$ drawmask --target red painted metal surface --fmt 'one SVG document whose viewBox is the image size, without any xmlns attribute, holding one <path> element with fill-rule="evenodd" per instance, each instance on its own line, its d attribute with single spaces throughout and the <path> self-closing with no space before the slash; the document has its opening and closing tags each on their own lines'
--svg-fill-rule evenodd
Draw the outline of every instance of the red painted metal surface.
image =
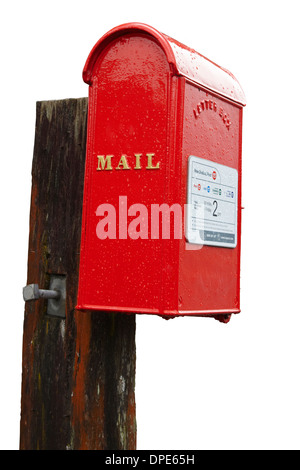
<svg viewBox="0 0 300 470">
<path fill-rule="evenodd" d="M 78 302 L 77 308 L 81 310 L 98 310 L 155 314 L 171 317 L 181 315 L 213 316 L 227 322 L 229 314 L 240 312 L 239 280 L 240 276 L 241 221 L 241 176 L 242 110 L 246 100 L 239 84 L 231 74 L 199 54 L 147 25 L 132 23 L 115 28 L 102 37 L 90 53 L 83 72 L 83 78 L 89 86 L 88 136 L 86 160 Z M 190 156 L 204 159 L 209 163 L 235 169 L 238 175 L 237 202 L 237 228 L 234 247 L 225 247 L 194 244 L 187 241 L 183 208 L 187 203 L 188 181 L 188 164 Z M 182 218 L 173 219 L 171 210 L 170 237 L 164 225 L 167 220 L 162 216 L 158 227 L 156 209 L 163 204 L 169 209 L 174 205 L 182 209 Z M 178 219 L 180 223 L 181 237 L 176 230 Z"/>
</svg>

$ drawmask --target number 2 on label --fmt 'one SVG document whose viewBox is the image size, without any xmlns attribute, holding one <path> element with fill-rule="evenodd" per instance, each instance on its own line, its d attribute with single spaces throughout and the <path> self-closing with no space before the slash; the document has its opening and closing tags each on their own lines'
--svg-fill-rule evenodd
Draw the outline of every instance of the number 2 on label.
<svg viewBox="0 0 300 470">
<path fill-rule="evenodd" d="M 214 199 L 213 204 L 215 207 L 214 211 L 213 212 L 213 216 L 217 217 L 217 213 L 216 213 L 218 206 L 218 204 L 216 200 L 215 201 Z"/>
</svg>

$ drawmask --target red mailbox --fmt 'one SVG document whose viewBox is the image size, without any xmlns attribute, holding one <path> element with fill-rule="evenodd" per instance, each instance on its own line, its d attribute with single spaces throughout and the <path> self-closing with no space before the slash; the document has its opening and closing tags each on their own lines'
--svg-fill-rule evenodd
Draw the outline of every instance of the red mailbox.
<svg viewBox="0 0 300 470">
<path fill-rule="evenodd" d="M 155 314 L 167 317 L 187 315 L 211 316 L 227 322 L 231 314 L 240 312 L 241 189 L 242 112 L 245 101 L 243 91 L 233 75 L 188 47 L 144 24 L 133 23 L 116 27 L 101 38 L 89 55 L 83 73 L 84 80 L 89 86 L 88 137 L 86 159 L 78 300 L 77 309 L 82 310 L 111 311 Z"/>
</svg>

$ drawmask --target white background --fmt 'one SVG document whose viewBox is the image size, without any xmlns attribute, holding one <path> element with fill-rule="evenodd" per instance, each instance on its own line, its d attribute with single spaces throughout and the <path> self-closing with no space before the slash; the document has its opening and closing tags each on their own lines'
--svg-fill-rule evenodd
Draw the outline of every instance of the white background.
<svg viewBox="0 0 300 470">
<path fill-rule="evenodd" d="M 242 313 L 226 325 L 210 319 L 182 318 L 166 321 L 158 317 L 137 316 L 137 382 L 136 386 L 138 441 L 138 449 L 300 449 L 300 379 L 299 236 L 300 110 L 299 87 L 299 2 L 291 0 L 281 1 L 202 0 L 103 1 L 83 0 L 21 1 L 11 0 L 0 4 L 1 63 L 1 154 L 0 158 L 1 196 L 1 246 L 0 411 L 0 449 L 19 449 L 23 312 L 22 288 L 26 282 L 32 156 L 33 152 L 36 101 L 87 96 L 88 88 L 80 76 L 88 53 L 99 38 L 114 26 L 131 21 L 144 22 L 188 45 L 232 72 L 239 80 L 245 92 L 248 104 L 244 113 L 243 166 L 243 235 L 241 285 Z"/>
</svg>

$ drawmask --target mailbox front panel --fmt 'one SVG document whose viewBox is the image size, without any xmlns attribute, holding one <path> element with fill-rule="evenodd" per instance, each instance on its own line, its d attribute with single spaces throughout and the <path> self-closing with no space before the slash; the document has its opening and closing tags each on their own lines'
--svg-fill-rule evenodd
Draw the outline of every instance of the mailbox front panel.
<svg viewBox="0 0 300 470">
<path fill-rule="evenodd" d="M 240 253 L 241 231 L 241 141 L 242 107 L 198 87 L 187 81 L 185 91 L 182 160 L 182 191 L 181 195 L 182 201 L 188 201 L 189 161 L 194 164 L 194 178 L 191 182 L 195 196 L 193 204 L 199 203 L 199 216 L 197 221 L 199 232 L 205 233 L 201 242 L 187 243 L 188 236 L 185 242 L 180 244 L 179 288 L 179 296 L 181 303 L 179 310 L 185 314 L 202 314 L 213 315 L 240 312 Z M 195 209 L 193 205 L 190 217 L 195 216 Z"/>
<path fill-rule="evenodd" d="M 152 239 L 150 221 L 151 205 L 166 202 L 167 181 L 169 177 L 168 158 L 168 133 L 170 126 L 170 104 L 171 82 L 169 65 L 161 48 L 149 35 L 128 34 L 114 40 L 105 48 L 94 67 L 92 84 L 89 97 L 89 127 L 86 168 L 82 242 L 82 250 L 78 304 L 81 308 L 88 309 L 156 313 L 162 312 L 162 293 L 163 289 L 162 266 L 167 240 Z M 175 267 L 174 262 L 169 258 L 169 263 Z M 174 258 L 176 253 L 169 250 Z"/>
</svg>

